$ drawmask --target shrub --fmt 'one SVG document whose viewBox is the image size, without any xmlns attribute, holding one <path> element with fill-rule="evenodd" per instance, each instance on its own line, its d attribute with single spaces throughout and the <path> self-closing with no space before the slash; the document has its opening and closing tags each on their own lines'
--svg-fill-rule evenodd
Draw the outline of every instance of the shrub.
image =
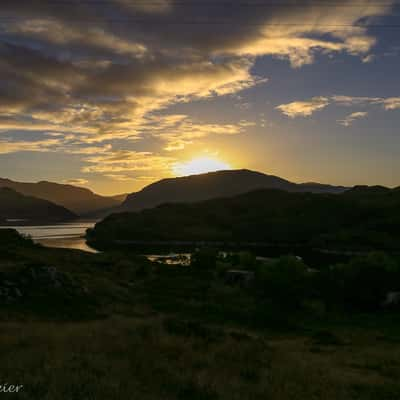
<svg viewBox="0 0 400 400">
<path fill-rule="evenodd" d="M 207 248 L 203 248 L 196 251 L 192 254 L 191 261 L 191 265 L 192 267 L 204 270 L 215 269 L 216 267 L 217 258 L 218 254 L 216 250 L 214 249 Z"/>
<path fill-rule="evenodd" d="M 389 291 L 393 291 L 400 290 L 399 279 L 399 267 L 395 260 L 384 253 L 372 253 L 367 256 L 353 258 L 349 263 L 338 265 L 332 268 L 333 281 L 336 285 L 337 289 L 337 295 L 340 295 L 346 306 L 365 310 L 370 310 L 378 308 Z"/>
<path fill-rule="evenodd" d="M 264 297 L 270 298 L 274 301 L 279 303 L 282 308 L 293 309 L 299 308 L 307 296 L 308 293 L 309 279 L 307 271 L 307 266 L 300 260 L 295 257 L 283 257 L 272 263 L 258 268 L 257 275 L 257 281 L 261 292 Z"/>
</svg>

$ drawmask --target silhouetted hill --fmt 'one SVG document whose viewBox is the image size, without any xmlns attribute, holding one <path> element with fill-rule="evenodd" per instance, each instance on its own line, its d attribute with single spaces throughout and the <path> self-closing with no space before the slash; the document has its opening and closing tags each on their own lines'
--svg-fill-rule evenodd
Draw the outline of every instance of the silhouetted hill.
<svg viewBox="0 0 400 400">
<path fill-rule="evenodd" d="M 140 191 L 129 195 L 126 200 L 119 209 L 119 211 L 135 211 L 147 208 L 151 208 L 164 203 L 179 202 L 196 202 L 214 198 L 225 197 L 229 197 L 248 192 L 253 190 L 266 188 L 273 189 L 279 189 L 291 192 L 341 193 L 347 188 L 314 183 L 298 184 L 293 183 L 279 177 L 243 169 L 244 170 L 232 170 L 222 171 L 176 178 L 164 179 L 149 185 Z"/>
<path fill-rule="evenodd" d="M 8 187 L 22 194 L 35 197 L 41 199 L 47 200 L 67 208 L 73 212 L 79 215 L 85 214 L 117 206 L 122 203 L 120 200 L 110 197 L 99 196 L 88 189 L 71 185 L 43 181 L 36 183 L 25 183 L 12 181 L 8 179 L 4 179 L 0 178 L 0 187 Z"/>
<path fill-rule="evenodd" d="M 378 195 L 390 193 L 392 191 L 396 191 L 396 189 L 392 190 L 386 187 L 377 185 L 375 186 L 357 185 L 352 188 L 346 192 L 347 195 L 368 196 Z"/>
<path fill-rule="evenodd" d="M 130 193 L 122 193 L 124 194 L 120 194 L 111 196 L 110 197 L 115 200 L 120 204 L 121 204 L 125 201 L 129 194 Z"/>
<path fill-rule="evenodd" d="M 336 195 L 330 194 L 297 193 L 269 189 L 256 191 L 229 198 L 223 198 L 188 204 L 165 204 L 155 208 L 134 213 L 113 214 L 96 225 L 94 230 L 88 233 L 91 241 L 105 244 L 120 240 L 137 241 L 182 241 L 253 242 L 315 246 L 321 248 L 374 249 L 399 249 L 400 237 L 400 192 L 395 190 L 386 190 L 377 195 L 353 192 L 352 196 L 346 193 Z"/>
<path fill-rule="evenodd" d="M 0 221 L 4 223 L 8 219 L 21 219 L 28 220 L 30 222 L 57 222 L 70 220 L 78 217 L 74 213 L 63 207 L 45 200 L 35 198 L 30 196 L 26 196 L 9 188 L 0 188 Z"/>
</svg>

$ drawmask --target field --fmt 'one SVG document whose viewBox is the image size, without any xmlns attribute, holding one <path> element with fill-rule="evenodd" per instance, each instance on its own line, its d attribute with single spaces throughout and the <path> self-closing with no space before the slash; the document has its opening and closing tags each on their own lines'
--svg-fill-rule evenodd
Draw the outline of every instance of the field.
<svg viewBox="0 0 400 400">
<path fill-rule="evenodd" d="M 300 310 L 290 311 L 278 309 L 267 302 L 261 304 L 250 289 L 227 285 L 211 271 L 156 265 L 132 254 L 112 253 L 94 255 L 72 250 L 47 249 L 20 242 L 1 250 L 1 279 L 27 267 L 56 266 L 58 273 L 73 279 L 74 287 L 85 288 L 73 294 L 63 286 L 54 289 L 37 281 L 38 288 L 25 289 L 21 301 L 1 304 L 0 352 L 2 359 L 0 369 L 1 383 L 25 385 L 20 393 L 9 395 L 16 398 L 37 400 L 94 399 L 186 399 L 201 400 L 224 399 L 337 399 L 398 400 L 400 393 L 400 317 L 397 312 L 328 312 L 318 303 L 310 303 Z"/>
</svg>

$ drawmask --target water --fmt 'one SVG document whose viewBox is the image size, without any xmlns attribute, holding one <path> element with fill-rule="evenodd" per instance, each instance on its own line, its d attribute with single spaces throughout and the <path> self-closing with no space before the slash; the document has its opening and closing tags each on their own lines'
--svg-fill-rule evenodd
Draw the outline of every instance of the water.
<svg viewBox="0 0 400 400">
<path fill-rule="evenodd" d="M 1 228 L 11 228 L 16 230 L 21 234 L 30 236 L 34 241 L 48 247 L 64 248 L 77 249 L 89 252 L 98 252 L 86 245 L 85 236 L 86 229 L 94 227 L 95 221 L 89 222 L 81 222 L 63 223 L 51 225 L 30 226 L 24 225 L 2 226 Z"/>
<path fill-rule="evenodd" d="M 95 223 L 93 220 L 92 222 L 83 222 L 63 223 L 51 225 L 30 226 L 24 225 L 0 226 L 0 229 L 11 228 L 16 230 L 23 235 L 30 236 L 33 241 L 47 247 L 59 248 L 76 249 L 93 253 L 99 252 L 86 244 L 85 235 L 87 229 L 93 227 Z M 171 253 L 169 254 L 159 254 L 143 255 L 149 260 L 153 262 L 158 262 L 167 265 L 179 265 L 186 266 L 190 265 L 191 253 Z"/>
<path fill-rule="evenodd" d="M 20 225 L 0 226 L 0 229 L 5 228 L 11 228 L 16 230 L 23 235 L 30 236 L 35 242 L 47 247 L 76 249 L 97 254 L 97 251 L 86 244 L 85 235 L 86 230 L 93 227 L 96 222 L 79 222 L 54 224 L 55 225 L 44 225 L 36 226 Z M 186 266 L 190 264 L 190 253 L 172 253 L 167 255 L 155 254 L 149 255 L 145 255 L 150 261 L 162 263 L 168 265 L 181 265 Z M 23 222 L 18 219 L 13 222 Z"/>
<path fill-rule="evenodd" d="M 189 253 L 172 253 L 165 255 L 153 254 L 149 255 L 145 255 L 147 259 L 153 262 L 158 262 L 169 265 L 176 265 L 189 266 L 191 261 L 191 254 Z"/>
</svg>

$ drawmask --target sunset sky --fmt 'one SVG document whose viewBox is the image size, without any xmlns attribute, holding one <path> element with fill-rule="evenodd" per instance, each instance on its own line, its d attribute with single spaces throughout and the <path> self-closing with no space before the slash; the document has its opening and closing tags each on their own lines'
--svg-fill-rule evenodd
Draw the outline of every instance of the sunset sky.
<svg viewBox="0 0 400 400">
<path fill-rule="evenodd" d="M 365 184 L 400 185 L 400 4 L 387 0 L 286 1 L 268 0 L 48 0 L 2 0 L 0 4 L 0 176 L 23 181 L 49 180 L 83 185 L 103 194 L 135 191 L 157 179 L 201 170 L 204 163 L 214 168 L 246 168 L 277 175 L 295 181 L 315 181 L 344 185 Z"/>
</svg>

